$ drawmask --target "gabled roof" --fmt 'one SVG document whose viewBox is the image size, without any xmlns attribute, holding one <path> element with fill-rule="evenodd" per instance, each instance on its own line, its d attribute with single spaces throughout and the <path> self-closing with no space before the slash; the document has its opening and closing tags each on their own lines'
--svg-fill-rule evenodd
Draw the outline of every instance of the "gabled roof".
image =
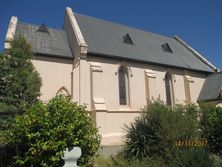
<svg viewBox="0 0 222 167">
<path fill-rule="evenodd" d="M 220 73 L 216 73 L 209 76 L 207 78 L 205 81 L 198 98 L 197 100 L 198 102 L 203 101 L 207 101 L 222 100 L 222 72 L 218 72 Z"/>
<path fill-rule="evenodd" d="M 102 20 L 91 17 L 78 14 L 75 14 L 76 19 L 81 30 L 84 38 L 88 46 L 88 54 L 96 55 L 105 57 L 116 58 L 120 58 L 138 61 L 144 62 L 145 63 L 158 64 L 199 71 L 208 72 L 214 72 L 209 66 L 204 63 L 195 55 L 190 51 L 183 45 L 176 40 L 176 39 L 156 34 L 125 26 L 107 21 Z M 123 34 L 130 34 L 130 37 L 133 42 L 133 45 L 126 45 L 122 40 Z M 161 46 L 166 42 L 170 47 L 174 53 L 164 52 Z"/>
<path fill-rule="evenodd" d="M 36 53 L 51 56 L 53 56 L 65 58 L 73 58 L 69 44 L 67 39 L 66 32 L 63 30 L 55 29 L 46 27 L 45 25 L 41 25 L 41 26 L 18 22 L 16 29 L 16 34 L 20 34 L 24 36 L 30 43 L 32 47 L 33 52 Z"/>
</svg>

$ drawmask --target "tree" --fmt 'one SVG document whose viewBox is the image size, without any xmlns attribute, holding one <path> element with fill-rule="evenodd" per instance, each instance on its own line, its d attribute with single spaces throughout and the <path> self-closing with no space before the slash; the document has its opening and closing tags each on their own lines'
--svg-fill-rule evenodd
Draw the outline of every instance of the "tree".
<svg viewBox="0 0 222 167">
<path fill-rule="evenodd" d="M 10 129 L 8 133 L 7 138 L 8 143 L 12 145 L 16 145 L 17 150 L 13 162 L 15 166 L 50 166 L 54 167 L 58 166 L 62 166 L 61 159 L 64 150 L 68 147 L 76 146 L 80 146 L 82 150 L 82 156 L 79 162 L 83 165 L 86 165 L 89 160 L 97 151 L 100 146 L 100 142 L 101 138 L 88 112 L 84 106 L 79 106 L 75 103 L 71 102 L 70 98 L 63 95 L 58 95 L 47 103 L 38 102 L 31 107 L 22 115 L 16 117 L 15 121 Z"/>
<path fill-rule="evenodd" d="M 220 155 L 222 158 L 222 133 L 221 129 L 222 123 L 222 108 L 220 107 L 218 107 L 213 104 L 208 103 L 204 103 L 200 105 L 200 106 L 202 113 L 201 121 L 202 131 L 202 135 L 208 140 L 209 150 L 213 153 Z"/>
<path fill-rule="evenodd" d="M 20 36 L 16 36 L 12 42 L 11 40 L 11 47 L 7 50 L 5 50 L 3 54 L 0 55 L 0 113 L 0 121 L 4 120 L 8 120 L 16 114 L 20 114 L 24 112 L 28 105 L 33 104 L 37 99 L 40 94 L 41 81 L 40 77 L 38 73 L 35 69 L 31 61 L 33 55 L 32 53 L 30 44 L 28 44 L 24 37 Z"/>
</svg>

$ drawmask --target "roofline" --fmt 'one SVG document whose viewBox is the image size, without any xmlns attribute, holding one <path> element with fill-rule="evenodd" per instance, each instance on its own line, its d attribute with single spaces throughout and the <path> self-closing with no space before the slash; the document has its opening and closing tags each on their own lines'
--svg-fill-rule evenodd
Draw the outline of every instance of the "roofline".
<svg viewBox="0 0 222 167">
<path fill-rule="evenodd" d="M 96 16 L 92 16 L 76 12 L 74 14 L 80 15 L 81 16 L 88 17 L 93 19 L 97 19 L 97 20 L 113 24 L 117 26 L 121 26 L 127 28 L 133 29 L 139 31 L 141 31 L 145 33 L 149 33 L 153 35 L 163 37 L 172 39 L 172 37 L 166 35 L 158 32 L 149 31 L 149 30 L 141 28 L 142 27 L 135 27 L 131 25 L 127 25 L 119 22 L 115 22 L 111 20 L 108 19 L 107 21 L 106 18 L 99 18 Z"/>
<path fill-rule="evenodd" d="M 71 57 L 58 55 L 45 53 L 33 52 L 33 55 L 38 56 L 43 56 L 56 58 L 67 59 L 74 59 L 74 57 Z"/>
<path fill-rule="evenodd" d="M 18 21 L 19 25 L 20 24 L 30 25 L 33 26 L 37 28 L 41 26 L 43 24 L 44 24 L 47 29 L 58 31 L 66 31 L 63 29 L 56 28 L 49 26 L 48 26 L 44 23 L 40 24 L 29 23 L 21 21 Z"/>
<path fill-rule="evenodd" d="M 211 63 L 206 59 L 199 53 L 190 46 L 178 36 L 174 36 L 174 39 L 184 46 L 184 47 L 190 51 L 198 58 L 205 64 L 209 66 L 210 68 L 216 72 L 219 72 L 219 69 L 217 68 Z"/>
<path fill-rule="evenodd" d="M 205 71 L 194 69 L 190 69 L 183 67 L 170 65 L 158 63 L 146 61 L 134 59 L 129 58 L 125 58 L 118 56 L 104 54 L 93 52 L 88 52 L 87 55 L 93 57 L 99 57 L 112 59 L 116 59 L 116 58 L 120 60 L 127 60 L 132 62 L 136 62 L 145 64 L 160 65 L 166 67 L 172 67 L 174 68 L 188 70 L 198 72 L 209 74 L 210 74 L 214 73 L 209 71 Z"/>
</svg>

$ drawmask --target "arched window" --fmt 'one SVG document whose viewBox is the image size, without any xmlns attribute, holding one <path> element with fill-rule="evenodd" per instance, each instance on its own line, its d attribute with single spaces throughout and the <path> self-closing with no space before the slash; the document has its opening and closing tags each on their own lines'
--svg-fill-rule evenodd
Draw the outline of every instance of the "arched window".
<svg viewBox="0 0 222 167">
<path fill-rule="evenodd" d="M 126 67 L 124 66 L 120 66 L 118 70 L 119 87 L 119 99 L 120 105 L 128 105 L 129 103 L 129 86 L 128 75 L 128 71 Z"/>
<path fill-rule="evenodd" d="M 61 86 L 60 90 L 59 88 L 56 94 L 57 95 L 61 95 L 70 96 L 70 94 L 67 88 L 63 86 L 62 88 Z"/>
<path fill-rule="evenodd" d="M 167 72 L 165 76 L 165 83 L 166 97 L 166 104 L 169 106 L 173 106 L 174 104 L 174 98 L 173 87 L 172 76 L 171 74 Z"/>
</svg>

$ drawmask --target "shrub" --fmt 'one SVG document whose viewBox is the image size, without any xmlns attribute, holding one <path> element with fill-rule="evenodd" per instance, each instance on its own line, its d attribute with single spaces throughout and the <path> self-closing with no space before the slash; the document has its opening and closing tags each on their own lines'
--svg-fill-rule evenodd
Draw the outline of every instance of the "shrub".
<svg viewBox="0 0 222 167">
<path fill-rule="evenodd" d="M 186 148 L 178 149 L 176 153 L 176 154 L 172 160 L 170 164 L 170 167 L 190 167 L 215 167 L 214 162 L 214 160 L 210 158 L 210 154 L 207 150 L 206 148 L 196 148 L 188 147 L 190 148 Z"/>
<path fill-rule="evenodd" d="M 54 167 L 58 166 L 62 166 L 62 162 L 61 158 L 63 154 L 64 149 L 68 147 L 77 146 L 81 147 L 82 151 L 82 156 L 79 162 L 83 165 L 87 164 L 90 157 L 94 156 L 98 149 L 100 145 L 100 137 L 96 128 L 95 127 L 89 114 L 83 106 L 79 106 L 75 103 L 71 102 L 69 97 L 67 97 L 60 95 L 52 99 L 47 103 L 39 102 L 29 108 L 27 112 L 23 115 L 15 117 L 16 119 L 8 133 L 8 144 L 16 144 L 16 154 L 14 157 L 14 166 L 50 166 Z"/>
<path fill-rule="evenodd" d="M 172 153 L 175 149 L 175 141 L 182 140 L 187 140 L 192 139 L 198 137 L 197 132 L 198 125 L 197 118 L 198 109 L 195 105 L 183 106 L 177 106 L 173 109 L 169 107 L 167 107 L 160 103 L 155 103 L 144 109 L 144 113 L 128 126 L 126 126 L 126 131 L 125 142 L 126 146 L 124 152 L 126 159 L 143 159 L 147 157 L 163 157 L 166 161 L 170 161 L 173 158 Z"/>
<path fill-rule="evenodd" d="M 202 113 L 201 122 L 202 130 L 203 134 L 202 132 L 203 137 L 207 138 L 210 150 L 211 151 L 216 154 L 220 154 L 218 155 L 222 156 L 222 134 L 221 130 L 222 122 L 222 108 L 220 107 L 216 107 L 215 105 L 207 103 L 205 103 L 200 105 Z"/>
</svg>

